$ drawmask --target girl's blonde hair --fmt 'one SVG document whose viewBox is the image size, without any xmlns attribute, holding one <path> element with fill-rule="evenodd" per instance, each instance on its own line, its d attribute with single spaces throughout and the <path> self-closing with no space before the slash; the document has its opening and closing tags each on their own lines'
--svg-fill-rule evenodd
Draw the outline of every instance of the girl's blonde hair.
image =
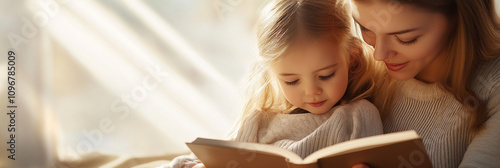
<svg viewBox="0 0 500 168">
<path fill-rule="evenodd" d="M 471 88 L 471 83 L 473 78 L 473 74 L 479 63 L 490 59 L 496 56 L 500 53 L 500 24 L 498 16 L 496 13 L 493 0 L 400 0 L 401 3 L 414 5 L 437 12 L 443 13 L 450 19 L 450 23 L 456 24 L 455 28 L 451 35 L 450 43 L 448 45 L 448 54 L 446 64 L 442 65 L 447 69 L 445 78 L 438 82 L 443 88 L 452 94 L 460 102 L 467 107 L 478 107 L 471 110 L 473 119 L 471 121 L 470 125 L 473 130 L 479 131 L 487 117 L 487 113 L 485 110 L 485 104 L 479 100 Z M 393 101 L 394 89 L 395 82 L 386 75 L 377 82 L 377 87 L 376 91 L 377 99 L 373 102 L 379 109 L 383 117 L 387 115 L 391 109 Z"/>
<path fill-rule="evenodd" d="M 257 30 L 258 40 L 259 57 L 252 70 L 251 74 L 246 82 L 247 86 L 247 99 L 239 122 L 241 125 L 242 120 L 251 113 L 255 112 L 266 113 L 286 113 L 291 111 L 294 106 L 286 100 L 271 72 L 275 65 L 280 61 L 280 57 L 285 54 L 299 32 L 313 38 L 328 38 L 332 40 L 334 44 L 338 44 L 342 54 L 350 56 L 349 61 L 348 87 L 341 101 L 346 102 L 350 102 L 365 98 L 369 98 L 372 94 L 374 86 L 374 79 L 372 63 L 371 53 L 373 52 L 368 46 L 354 36 L 351 29 L 354 24 L 351 15 L 351 9 L 349 0 L 275 0 L 266 6 L 261 14 Z"/>
</svg>

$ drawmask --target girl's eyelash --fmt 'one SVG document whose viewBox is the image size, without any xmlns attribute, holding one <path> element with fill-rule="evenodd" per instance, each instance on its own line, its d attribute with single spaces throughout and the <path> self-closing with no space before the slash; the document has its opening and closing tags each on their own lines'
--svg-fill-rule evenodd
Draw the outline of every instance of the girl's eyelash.
<svg viewBox="0 0 500 168">
<path fill-rule="evenodd" d="M 335 75 L 335 72 L 333 72 L 333 73 L 327 76 L 320 76 L 318 77 L 322 80 L 327 80 L 331 78 Z"/>
<path fill-rule="evenodd" d="M 294 80 L 296 81 L 289 82 L 285 81 L 285 84 L 290 85 L 296 85 L 298 82 L 298 80 Z"/>
<path fill-rule="evenodd" d="M 397 41 L 401 44 L 404 45 L 409 45 L 413 44 L 417 41 L 418 37 L 413 39 L 409 41 L 403 41 L 401 40 L 396 36 Z"/>
<path fill-rule="evenodd" d="M 330 75 L 326 76 L 319 76 L 319 79 L 322 80 L 327 80 L 335 76 L 335 72 L 331 73 Z M 295 80 L 290 82 L 284 81 L 286 85 L 290 85 L 291 86 L 296 85 L 299 81 L 299 79 Z"/>
</svg>

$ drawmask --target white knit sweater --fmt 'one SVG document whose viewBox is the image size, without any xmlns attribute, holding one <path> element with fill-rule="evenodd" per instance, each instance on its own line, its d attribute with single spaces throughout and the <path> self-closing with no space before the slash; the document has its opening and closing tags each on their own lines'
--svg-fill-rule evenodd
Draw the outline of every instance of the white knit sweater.
<svg viewBox="0 0 500 168">
<path fill-rule="evenodd" d="M 240 141 L 266 144 L 270 144 L 287 149 L 296 153 L 303 158 L 315 151 L 328 146 L 341 142 L 349 140 L 373 135 L 382 134 L 382 125 L 378 111 L 375 106 L 368 101 L 363 99 L 349 104 L 340 105 L 333 108 L 326 113 L 318 115 L 310 113 L 294 114 L 268 113 L 254 113 L 245 119 L 241 127 L 235 140 Z"/>
<path fill-rule="evenodd" d="M 391 112 L 383 121 L 384 133 L 395 132 L 413 129 L 422 137 L 425 146 L 435 168 L 476 167 L 500 167 L 500 111 L 500 63 L 500 57 L 495 59 L 481 65 L 476 72 L 472 87 L 479 99 L 486 103 L 489 118 L 485 124 L 485 129 L 476 135 L 469 129 L 468 124 L 470 117 L 469 109 L 474 109 L 474 107 L 465 107 L 459 102 L 449 93 L 440 89 L 437 84 L 429 84 L 413 79 L 400 82 L 394 99 L 395 103 Z M 465 101 L 473 101 L 473 99 L 468 99 Z"/>
</svg>

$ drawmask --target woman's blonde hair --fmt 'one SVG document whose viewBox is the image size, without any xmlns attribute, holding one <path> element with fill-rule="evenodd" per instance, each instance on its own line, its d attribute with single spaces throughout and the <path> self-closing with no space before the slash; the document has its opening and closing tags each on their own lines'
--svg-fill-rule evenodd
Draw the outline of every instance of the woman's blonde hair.
<svg viewBox="0 0 500 168">
<path fill-rule="evenodd" d="M 241 123 L 243 119 L 251 113 L 255 112 L 268 113 L 288 113 L 295 107 L 286 100 L 271 72 L 275 65 L 280 61 L 280 57 L 285 54 L 294 41 L 298 33 L 305 34 L 309 37 L 314 38 L 326 38 L 331 39 L 334 43 L 339 45 L 340 50 L 345 56 L 349 55 L 349 78 L 348 87 L 341 101 L 348 103 L 359 99 L 368 98 L 372 95 L 374 85 L 373 71 L 371 54 L 373 51 L 365 44 L 353 35 L 352 30 L 354 23 L 351 16 L 350 5 L 349 0 L 274 0 L 264 8 L 259 20 L 257 35 L 258 35 L 258 42 L 259 56 L 246 83 L 247 85 L 247 99 L 239 122 Z"/>
<path fill-rule="evenodd" d="M 414 5 L 437 12 L 443 13 L 450 19 L 450 23 L 456 24 L 455 28 L 451 33 L 450 43 L 448 45 L 448 54 L 445 66 L 447 76 L 438 82 L 444 89 L 454 95 L 457 100 L 470 109 L 472 118 L 470 125 L 472 129 L 478 131 L 487 118 L 487 114 L 485 110 L 485 104 L 479 100 L 474 92 L 471 88 L 471 83 L 474 78 L 473 74 L 479 63 L 490 59 L 496 56 L 500 53 L 500 24 L 498 16 L 496 13 L 493 0 L 400 0 L 401 3 Z M 377 82 L 376 94 L 378 99 L 373 102 L 379 109 L 383 117 L 387 115 L 391 109 L 393 101 L 394 89 L 395 82 L 386 75 Z"/>
</svg>

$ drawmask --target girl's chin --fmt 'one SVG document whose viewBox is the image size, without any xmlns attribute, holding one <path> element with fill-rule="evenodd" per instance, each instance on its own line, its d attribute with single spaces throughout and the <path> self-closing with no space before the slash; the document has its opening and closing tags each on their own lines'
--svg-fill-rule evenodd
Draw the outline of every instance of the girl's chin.
<svg viewBox="0 0 500 168">
<path fill-rule="evenodd" d="M 322 114 L 328 112 L 329 109 L 325 110 L 315 109 L 305 109 L 308 111 L 313 114 Z"/>
</svg>

